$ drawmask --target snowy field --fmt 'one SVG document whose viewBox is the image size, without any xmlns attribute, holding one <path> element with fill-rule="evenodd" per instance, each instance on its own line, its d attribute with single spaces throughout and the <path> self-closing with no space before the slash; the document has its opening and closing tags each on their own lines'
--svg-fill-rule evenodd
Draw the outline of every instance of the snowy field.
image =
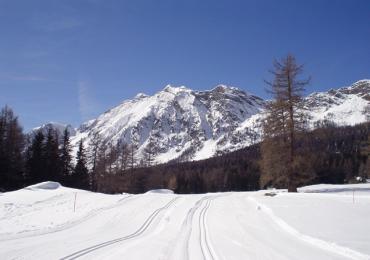
<svg viewBox="0 0 370 260">
<path fill-rule="evenodd" d="M 36 185 L 17 191 L 0 194 L 0 259 L 136 259 L 140 260 L 151 259 L 175 260 L 190 259 L 310 259 L 370 259 L 370 184 L 344 185 L 318 185 L 301 188 L 298 194 L 289 194 L 283 191 L 277 191 L 277 196 L 264 196 L 269 191 L 217 193 L 196 195 L 177 195 L 165 190 L 154 191 L 139 195 L 106 195 L 62 187 L 57 184 L 48 182 Z"/>
</svg>

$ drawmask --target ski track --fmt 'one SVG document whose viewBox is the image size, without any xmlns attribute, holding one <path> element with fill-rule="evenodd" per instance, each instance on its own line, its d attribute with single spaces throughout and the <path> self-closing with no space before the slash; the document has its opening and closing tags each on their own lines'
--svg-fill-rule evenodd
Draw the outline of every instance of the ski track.
<svg viewBox="0 0 370 260">
<path fill-rule="evenodd" d="M 195 202 L 194 206 L 193 206 L 189 209 L 183 222 L 179 233 L 180 237 L 177 240 L 173 248 L 174 249 L 175 248 L 177 244 L 182 243 L 182 246 L 181 246 L 183 254 L 182 253 L 183 258 L 181 259 L 190 260 L 189 255 L 190 247 L 189 249 L 189 244 L 193 228 L 192 222 L 193 223 L 194 216 L 197 211 L 201 206 L 204 200 L 208 199 L 211 196 L 205 196 L 207 197 L 203 197 Z M 173 259 L 171 255 L 170 257 L 165 258 L 171 260 Z"/>
<path fill-rule="evenodd" d="M 255 204 L 264 214 L 268 215 L 271 220 L 285 232 L 291 235 L 297 239 L 325 251 L 346 257 L 350 259 L 359 260 L 369 260 L 370 256 L 359 252 L 349 248 L 338 245 L 332 242 L 330 242 L 301 233 L 282 219 L 275 215 L 273 211 L 268 207 L 260 203 L 254 198 L 248 195 L 247 199 Z"/>
<path fill-rule="evenodd" d="M 210 206 L 211 202 L 211 198 L 207 198 L 204 204 L 205 204 L 200 213 L 198 221 L 199 227 L 199 238 L 200 246 L 203 257 L 203 259 L 207 260 L 208 259 L 215 260 L 215 258 L 212 251 L 213 251 L 209 241 L 207 229 L 206 220 L 206 214 Z"/>
<path fill-rule="evenodd" d="M 181 228 L 179 232 L 179 236 L 174 245 L 170 254 L 165 259 L 171 260 L 174 259 L 172 255 L 174 250 L 178 246 L 180 247 L 182 252 L 181 259 L 190 260 L 189 254 L 190 250 L 190 241 L 193 230 L 193 222 L 195 214 L 200 210 L 199 216 L 197 220 L 199 231 L 199 236 L 198 234 L 199 242 L 199 247 L 202 253 L 203 259 L 207 259 L 206 252 L 212 257 L 209 259 L 216 259 L 213 247 L 210 244 L 208 231 L 206 224 L 206 214 L 210 206 L 212 200 L 225 195 L 219 195 L 215 196 L 213 195 L 211 196 L 205 196 L 197 200 L 192 207 L 188 210 L 185 218 L 182 223 Z M 201 240 L 204 239 L 204 242 Z"/>
<path fill-rule="evenodd" d="M 182 260 L 199 259 L 207 260 L 230 259 L 248 259 L 249 255 L 262 259 L 298 259 L 300 252 L 304 252 L 302 259 L 310 259 L 311 254 L 316 257 L 311 259 L 347 259 L 370 260 L 370 255 L 355 250 L 335 243 L 302 233 L 277 215 L 272 209 L 260 202 L 259 193 L 234 193 L 220 193 L 197 195 L 178 195 L 167 197 L 160 197 L 160 202 L 155 195 L 127 195 L 114 201 L 110 205 L 93 209 L 77 219 L 57 226 L 50 230 L 27 231 L 23 234 L 19 233 L 7 238 L 11 243 L 3 245 L 10 246 L 11 252 L 3 248 L 5 253 L 1 259 L 33 259 L 37 257 L 46 259 L 58 252 L 58 259 L 69 260 L 81 258 L 148 259 Z M 42 249 L 43 243 L 35 243 L 35 247 L 28 243 L 35 239 L 48 243 L 48 235 L 72 228 L 70 232 L 77 234 L 85 228 L 77 229 L 81 223 L 86 227 L 92 226 L 84 222 L 92 218 L 92 224 L 103 222 L 108 229 L 103 238 L 95 237 L 96 232 L 91 234 L 87 232 L 85 237 L 89 242 L 85 242 L 80 247 L 73 243 L 61 250 L 57 246 L 48 250 Z M 122 234 L 115 226 L 122 216 L 118 214 L 125 205 L 129 206 L 135 225 L 131 225 L 129 230 Z M 61 197 L 57 195 L 43 201 L 37 201 L 36 204 L 44 204 L 48 207 Z M 227 224 L 217 225 L 218 219 L 234 225 L 227 236 L 222 235 L 228 228 Z M 272 238 L 281 238 L 289 242 L 275 244 L 276 240 L 265 238 L 270 229 Z M 61 242 L 60 238 L 71 233 L 64 233 L 49 237 Z M 150 207 L 135 220 L 136 212 L 150 205 Z M 289 243 L 296 245 L 298 250 L 290 250 Z M 105 222 L 105 214 L 109 216 L 113 214 L 113 218 Z M 233 244 L 233 240 L 240 241 L 238 248 Z M 237 249 L 233 251 L 222 251 L 222 248 Z M 135 198 L 144 198 L 144 205 Z M 239 222 L 239 216 L 247 221 Z M 220 198 L 231 195 L 228 199 Z M 248 221 L 252 222 L 248 225 L 244 226 Z M 111 228 L 114 232 L 109 234 Z M 0 243 L 4 240 L 1 236 Z M 113 208 L 113 212 L 107 211 Z"/>
<path fill-rule="evenodd" d="M 132 239 L 137 237 L 141 235 L 149 228 L 151 224 L 158 215 L 165 210 L 166 210 L 180 198 L 176 197 L 169 202 L 164 206 L 159 208 L 152 212 L 152 213 L 136 231 L 129 235 L 114 239 L 101 243 L 89 247 L 78 251 L 71 254 L 67 256 L 61 258 L 61 260 L 69 260 L 76 259 L 80 257 L 88 254 L 99 249 L 124 241 Z"/>
</svg>

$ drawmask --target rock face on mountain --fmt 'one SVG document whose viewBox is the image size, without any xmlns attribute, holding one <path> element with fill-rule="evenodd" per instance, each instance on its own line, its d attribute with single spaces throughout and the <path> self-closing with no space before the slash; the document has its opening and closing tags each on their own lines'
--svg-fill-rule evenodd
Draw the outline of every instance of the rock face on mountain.
<svg viewBox="0 0 370 260">
<path fill-rule="evenodd" d="M 87 146 L 97 133 L 104 143 L 115 145 L 118 141 L 136 145 L 138 161 L 142 158 L 148 146 L 153 145 L 155 163 L 162 163 L 176 160 L 180 161 L 197 160 L 208 158 L 221 153 L 225 153 L 245 147 L 259 140 L 261 136 L 260 124 L 266 102 L 262 99 L 237 88 L 220 85 L 209 91 L 196 91 L 183 87 L 176 87 L 168 85 L 161 91 L 152 96 L 141 93 L 102 114 L 98 118 L 89 121 L 80 126 L 75 133 L 71 131 L 72 143 L 76 144 L 83 137 Z M 370 80 L 361 80 L 348 87 L 330 90 L 326 92 L 314 93 L 305 98 L 312 125 L 315 121 L 330 120 L 340 125 L 352 125 L 369 120 L 370 112 Z"/>
<path fill-rule="evenodd" d="M 332 89 L 326 92 L 314 93 L 306 97 L 308 111 L 310 112 L 312 122 L 320 120 L 329 120 L 341 125 L 354 125 L 368 120 L 370 112 L 369 106 L 370 102 L 370 80 L 360 80 L 348 87 L 344 87 L 337 89 Z"/>
<path fill-rule="evenodd" d="M 141 94 L 137 95 L 134 99 L 125 101 L 116 107 L 106 112 L 97 118 L 81 126 L 74 138 L 78 139 L 82 137 L 88 142 L 94 133 L 98 133 L 105 143 L 116 143 L 120 140 L 129 144 L 134 143 L 138 149 L 138 154 L 142 155 L 149 142 L 154 142 L 155 146 L 154 152 L 157 163 L 175 160 L 186 161 L 207 158 L 217 153 L 225 152 L 246 146 L 250 143 L 250 138 L 246 136 L 246 132 L 241 131 L 240 125 L 252 116 L 262 112 L 265 101 L 260 98 L 233 87 L 220 85 L 209 91 L 194 91 L 185 87 L 175 87 L 168 85 L 163 90 L 152 96 Z"/>
</svg>

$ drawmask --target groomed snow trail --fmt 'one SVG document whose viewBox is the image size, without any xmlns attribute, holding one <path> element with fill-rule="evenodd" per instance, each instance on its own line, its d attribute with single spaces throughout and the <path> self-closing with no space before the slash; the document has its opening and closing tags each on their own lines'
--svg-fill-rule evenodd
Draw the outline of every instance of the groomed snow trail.
<svg viewBox="0 0 370 260">
<path fill-rule="evenodd" d="M 136 238 L 144 233 L 152 223 L 155 218 L 163 211 L 169 208 L 178 198 L 174 198 L 164 206 L 155 210 L 136 231 L 129 235 L 114 239 L 83 249 L 61 258 L 63 260 L 76 259 L 80 257 L 88 254 L 94 251 L 107 246 L 127 240 Z"/>
<path fill-rule="evenodd" d="M 35 188 L 0 194 L 0 259 L 133 259 L 185 260 L 264 259 L 370 259 L 370 240 L 368 218 L 370 212 L 369 193 L 363 191 L 354 204 L 348 194 L 342 195 L 333 191 L 328 194 L 313 193 L 292 195 L 281 193 L 274 197 L 266 197 L 263 192 L 236 192 L 192 195 L 179 195 L 167 193 L 155 192 L 138 195 L 107 195 L 75 190 L 58 186 L 54 189 Z M 344 221 L 351 221 L 355 234 L 348 235 L 347 231 L 340 231 Z M 78 197 L 76 212 L 73 212 L 73 199 L 76 192 Z M 341 212 L 340 219 L 336 220 L 331 212 Z M 331 225 L 321 225 L 327 219 L 331 220 Z"/>
<path fill-rule="evenodd" d="M 199 226 L 200 236 L 199 240 L 200 242 L 200 246 L 202 253 L 203 258 L 206 259 L 214 260 L 216 259 L 215 255 L 214 250 L 210 241 L 209 234 L 206 221 L 206 215 L 209 209 L 212 200 L 209 198 L 203 203 L 205 204 L 200 213 L 199 222 L 198 220 Z"/>
</svg>

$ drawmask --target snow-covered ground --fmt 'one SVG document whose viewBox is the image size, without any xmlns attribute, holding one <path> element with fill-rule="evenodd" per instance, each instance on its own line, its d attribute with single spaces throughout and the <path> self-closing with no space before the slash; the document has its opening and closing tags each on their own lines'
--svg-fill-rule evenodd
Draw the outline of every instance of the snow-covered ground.
<svg viewBox="0 0 370 260">
<path fill-rule="evenodd" d="M 147 259 L 167 259 L 171 260 L 192 259 L 337 259 L 370 259 L 370 184 L 346 185 L 318 185 L 301 188 L 299 194 L 289 194 L 283 191 L 276 191 L 276 196 L 265 196 L 269 191 L 216 193 L 193 195 L 177 195 L 168 190 L 158 190 L 139 195 L 106 195 L 62 187 L 56 183 L 47 182 L 16 191 L 0 194 L 0 259 Z"/>
</svg>

